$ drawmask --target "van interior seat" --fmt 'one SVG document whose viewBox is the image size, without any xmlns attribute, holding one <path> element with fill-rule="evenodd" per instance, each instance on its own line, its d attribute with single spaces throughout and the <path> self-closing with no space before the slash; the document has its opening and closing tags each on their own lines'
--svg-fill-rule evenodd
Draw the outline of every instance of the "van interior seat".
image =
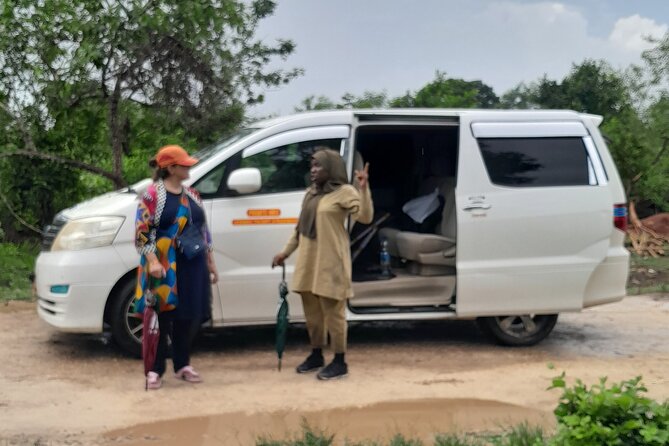
<svg viewBox="0 0 669 446">
<path fill-rule="evenodd" d="M 442 179 L 439 189 L 441 195 L 444 199 L 444 205 L 441 221 L 437 228 L 437 234 L 428 234 L 404 231 L 398 231 L 394 236 L 399 257 L 410 261 L 409 267 L 418 275 L 437 275 L 450 273 L 455 265 L 456 247 L 456 228 L 457 230 L 455 199 L 455 179 L 450 177 Z"/>
</svg>

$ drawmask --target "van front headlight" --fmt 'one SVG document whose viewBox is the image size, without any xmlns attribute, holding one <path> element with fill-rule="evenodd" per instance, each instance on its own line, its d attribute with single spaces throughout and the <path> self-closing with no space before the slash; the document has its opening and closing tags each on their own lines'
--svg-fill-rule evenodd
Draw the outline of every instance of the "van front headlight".
<svg viewBox="0 0 669 446">
<path fill-rule="evenodd" d="M 94 217 L 69 220 L 59 232 L 55 239 L 50 251 L 69 250 L 81 250 L 110 245 L 124 222 L 124 217 L 118 216 L 105 216 L 103 217 Z"/>
</svg>

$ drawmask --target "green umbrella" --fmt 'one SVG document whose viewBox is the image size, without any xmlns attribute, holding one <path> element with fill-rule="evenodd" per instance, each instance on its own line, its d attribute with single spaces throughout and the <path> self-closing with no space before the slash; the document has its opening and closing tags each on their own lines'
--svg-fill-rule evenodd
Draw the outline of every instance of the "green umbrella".
<svg viewBox="0 0 669 446">
<path fill-rule="evenodd" d="M 282 359 L 283 353 L 285 348 L 287 331 L 289 320 L 289 306 L 286 297 L 288 293 L 288 288 L 285 279 L 285 266 L 282 264 L 282 280 L 279 285 L 279 302 L 277 314 L 275 348 L 278 358 L 278 370 L 281 371 Z"/>
</svg>

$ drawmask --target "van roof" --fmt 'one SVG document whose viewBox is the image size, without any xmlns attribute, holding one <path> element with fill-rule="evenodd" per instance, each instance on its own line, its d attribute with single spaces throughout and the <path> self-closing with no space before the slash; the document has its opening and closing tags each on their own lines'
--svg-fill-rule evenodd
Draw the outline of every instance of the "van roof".
<svg viewBox="0 0 669 446">
<path fill-rule="evenodd" d="M 428 108 L 412 108 L 406 109 L 395 108 L 391 109 L 354 109 L 319 111 L 311 111 L 271 118 L 254 122 L 248 127 L 265 128 L 297 121 L 306 121 L 311 125 L 344 124 L 350 123 L 354 116 L 367 117 L 377 116 L 400 117 L 456 117 L 470 115 L 475 115 L 484 119 L 499 119 L 503 120 L 530 119 L 567 119 L 584 118 L 590 120 L 597 126 L 603 121 L 601 116 L 576 112 L 571 110 L 510 110 L 488 109 L 450 109 Z"/>
</svg>

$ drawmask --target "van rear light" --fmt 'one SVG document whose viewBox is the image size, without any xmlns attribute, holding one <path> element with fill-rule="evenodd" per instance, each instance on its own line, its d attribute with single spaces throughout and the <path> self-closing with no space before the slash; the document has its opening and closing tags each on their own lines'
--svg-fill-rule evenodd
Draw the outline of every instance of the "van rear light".
<svg viewBox="0 0 669 446">
<path fill-rule="evenodd" d="M 626 231 L 627 227 L 627 208 L 626 204 L 615 204 L 613 208 L 613 223 L 616 228 L 624 232 Z"/>
</svg>

